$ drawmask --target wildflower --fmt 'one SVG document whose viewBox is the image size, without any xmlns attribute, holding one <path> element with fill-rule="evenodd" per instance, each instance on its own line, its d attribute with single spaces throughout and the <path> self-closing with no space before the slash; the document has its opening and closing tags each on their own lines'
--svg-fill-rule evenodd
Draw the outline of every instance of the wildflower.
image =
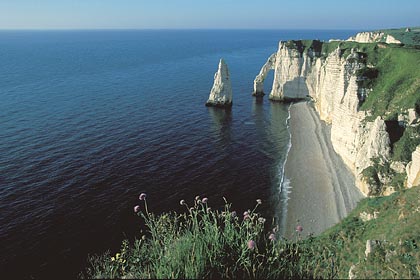
<svg viewBox="0 0 420 280">
<path fill-rule="evenodd" d="M 258 222 L 262 224 L 265 223 L 266 219 L 262 217 L 260 217 L 259 219 L 258 217 Z"/>
<path fill-rule="evenodd" d="M 185 200 L 181 200 L 180 203 L 180 205 L 185 205 L 185 203 L 186 205 Z"/>
<path fill-rule="evenodd" d="M 263 203 L 262 202 L 261 199 L 257 199 L 256 201 L 258 205 L 259 203 L 259 205 Z"/>
<path fill-rule="evenodd" d="M 275 234 L 273 233 L 271 233 L 268 238 L 269 240 L 274 241 L 276 240 Z"/>
<path fill-rule="evenodd" d="M 211 207 L 207 207 L 207 212 L 210 212 L 211 211 Z"/>
<path fill-rule="evenodd" d="M 208 198 L 206 197 L 202 199 L 202 203 L 206 203 L 205 204 L 208 202 Z"/>
<path fill-rule="evenodd" d="M 139 197 L 139 200 L 146 200 L 147 195 L 145 194 L 147 193 L 141 193 Z"/>
<path fill-rule="evenodd" d="M 250 216 L 248 215 L 244 215 L 243 219 L 245 220 L 250 219 Z"/>
<path fill-rule="evenodd" d="M 137 213 L 140 211 L 140 207 L 141 206 L 137 205 L 135 206 L 134 207 L 134 212 Z"/>
<path fill-rule="evenodd" d="M 253 250 L 254 250 L 255 246 L 256 246 L 255 241 L 251 240 L 249 240 L 247 244 L 248 249 Z"/>
<path fill-rule="evenodd" d="M 115 261 L 115 257 L 111 257 L 111 260 L 112 262 Z"/>
<path fill-rule="evenodd" d="M 276 227 L 274 227 L 272 231 L 274 232 L 272 233 L 276 233 L 278 230 L 279 229 L 277 225 Z"/>
<path fill-rule="evenodd" d="M 249 212 L 247 211 L 246 210 L 243 214 L 243 216 L 249 216 Z"/>
<path fill-rule="evenodd" d="M 303 227 L 300 225 L 299 224 L 296 228 L 296 231 L 300 233 L 303 231 Z"/>
<path fill-rule="evenodd" d="M 237 216 L 237 215 L 236 211 L 233 211 L 232 210 L 231 215 L 233 218 Z"/>
<path fill-rule="evenodd" d="M 199 201 L 200 200 L 200 196 L 197 195 L 195 198 L 195 201 Z"/>
</svg>

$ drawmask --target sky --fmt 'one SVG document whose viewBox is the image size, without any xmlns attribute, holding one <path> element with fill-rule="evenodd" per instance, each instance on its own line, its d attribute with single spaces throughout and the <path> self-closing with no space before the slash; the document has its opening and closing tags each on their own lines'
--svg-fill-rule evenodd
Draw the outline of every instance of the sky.
<svg viewBox="0 0 420 280">
<path fill-rule="evenodd" d="M 412 26 L 420 26 L 420 0 L 318 0 L 314 1 L 304 0 L 292 0 L 287 1 L 279 0 L 107 0 L 0 0 L 0 29 L 362 29 L 366 30 Z"/>
</svg>

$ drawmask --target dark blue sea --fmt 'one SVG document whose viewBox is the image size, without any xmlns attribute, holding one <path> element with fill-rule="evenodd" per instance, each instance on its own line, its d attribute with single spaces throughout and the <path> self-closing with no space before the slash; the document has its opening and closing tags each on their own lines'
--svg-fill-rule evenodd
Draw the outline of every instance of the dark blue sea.
<svg viewBox="0 0 420 280">
<path fill-rule="evenodd" d="M 128 31 L 0 31 L 0 275 L 26 278 L 75 277 L 86 267 L 88 256 L 118 249 L 123 239 L 132 239 L 139 234 L 142 220 L 132 213 L 141 192 L 147 192 L 149 209 L 157 213 L 170 210 L 181 211 L 180 200 L 192 201 L 196 195 L 206 196 L 213 208 L 222 207 L 224 196 L 239 213 L 254 206 L 256 198 L 263 199 L 261 210 L 269 220 L 278 217 L 281 206 L 280 187 L 283 163 L 288 149 L 289 135 L 286 124 L 288 105 L 252 98 L 253 80 L 271 53 L 276 51 L 279 40 L 347 38 L 356 31 L 283 31 L 240 30 Z M 204 106 L 212 86 L 214 74 L 222 56 L 226 61 L 230 71 L 233 90 L 233 106 L 231 110 L 209 108 Z M 266 80 L 265 91 L 270 92 L 273 74 Z"/>
</svg>

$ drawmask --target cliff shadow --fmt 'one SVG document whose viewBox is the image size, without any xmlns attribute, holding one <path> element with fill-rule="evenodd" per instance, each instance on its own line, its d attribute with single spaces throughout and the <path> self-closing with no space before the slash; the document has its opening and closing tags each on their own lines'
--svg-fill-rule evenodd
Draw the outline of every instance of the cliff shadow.
<svg viewBox="0 0 420 280">
<path fill-rule="evenodd" d="M 304 77 L 298 76 L 300 77 L 296 77 L 292 80 L 286 82 L 283 87 L 283 93 L 284 99 L 304 99 L 308 97 L 309 97 L 309 90 L 306 84 L 306 78 Z"/>
</svg>

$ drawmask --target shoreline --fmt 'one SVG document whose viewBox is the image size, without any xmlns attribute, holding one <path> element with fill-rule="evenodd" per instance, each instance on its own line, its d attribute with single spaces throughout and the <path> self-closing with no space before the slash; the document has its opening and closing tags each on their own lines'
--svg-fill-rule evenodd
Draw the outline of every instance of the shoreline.
<svg viewBox="0 0 420 280">
<path fill-rule="evenodd" d="M 301 225 L 304 229 L 301 235 L 306 236 L 310 234 L 317 235 L 339 222 L 351 211 L 364 196 L 355 184 L 355 177 L 344 163 L 339 155 L 334 151 L 330 138 L 330 126 L 321 121 L 315 109 L 306 102 L 301 102 L 289 105 L 289 131 L 291 135 L 291 143 L 284 167 L 284 171 L 282 183 L 282 197 L 285 191 L 288 196 L 285 206 L 286 211 L 282 211 L 283 215 L 281 219 L 281 234 L 287 238 L 291 238 L 296 235 L 295 229 L 297 225 Z"/>
</svg>

